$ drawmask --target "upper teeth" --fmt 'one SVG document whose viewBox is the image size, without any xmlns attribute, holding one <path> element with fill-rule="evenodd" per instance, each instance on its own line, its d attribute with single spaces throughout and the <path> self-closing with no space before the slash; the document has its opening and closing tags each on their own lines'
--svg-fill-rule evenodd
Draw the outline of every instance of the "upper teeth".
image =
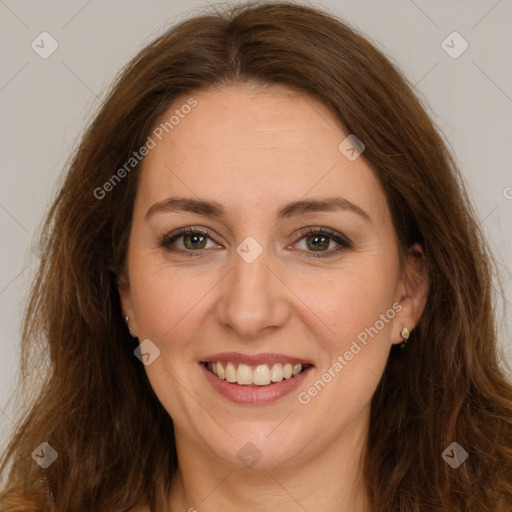
<svg viewBox="0 0 512 512">
<path fill-rule="evenodd" d="M 266 364 L 260 364 L 254 367 L 240 363 L 237 368 L 234 363 L 230 362 L 225 363 L 219 362 L 210 362 L 206 367 L 221 379 L 224 379 L 231 383 L 237 383 L 243 385 L 259 385 L 261 386 L 268 385 L 272 382 L 279 382 L 284 379 L 288 379 L 299 374 L 304 367 L 300 364 L 294 364 L 288 363 L 284 364 L 278 363 L 273 364 L 271 368 Z"/>
</svg>

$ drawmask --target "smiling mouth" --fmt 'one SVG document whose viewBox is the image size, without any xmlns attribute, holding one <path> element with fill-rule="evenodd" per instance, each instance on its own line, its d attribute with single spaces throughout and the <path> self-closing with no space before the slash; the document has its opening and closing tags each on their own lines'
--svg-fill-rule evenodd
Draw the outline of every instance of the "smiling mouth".
<svg viewBox="0 0 512 512">
<path fill-rule="evenodd" d="M 225 380 L 230 383 L 245 386 L 261 387 L 276 384 L 285 380 L 292 379 L 304 372 L 313 365 L 308 364 L 274 363 L 273 365 L 261 364 L 254 366 L 247 365 L 242 363 L 224 362 L 205 362 L 203 363 L 207 369 L 221 380 Z"/>
</svg>

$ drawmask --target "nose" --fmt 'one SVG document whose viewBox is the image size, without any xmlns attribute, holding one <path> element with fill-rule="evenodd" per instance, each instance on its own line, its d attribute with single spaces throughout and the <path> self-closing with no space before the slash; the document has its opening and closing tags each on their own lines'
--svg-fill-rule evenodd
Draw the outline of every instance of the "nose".
<svg viewBox="0 0 512 512">
<path fill-rule="evenodd" d="M 234 267 L 223 282 L 222 292 L 217 304 L 217 319 L 225 329 L 235 331 L 239 338 L 249 341 L 254 341 L 280 328 L 285 325 L 290 315 L 290 305 L 286 298 L 289 291 L 283 281 L 278 278 L 278 272 L 270 268 L 271 262 L 265 251 L 254 261 L 249 263 L 237 255 L 234 259 Z"/>
</svg>

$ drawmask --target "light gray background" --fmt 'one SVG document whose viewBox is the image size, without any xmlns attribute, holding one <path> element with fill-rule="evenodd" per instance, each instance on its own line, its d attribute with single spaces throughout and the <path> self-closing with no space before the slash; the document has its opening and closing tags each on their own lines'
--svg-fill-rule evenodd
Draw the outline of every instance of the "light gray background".
<svg viewBox="0 0 512 512">
<path fill-rule="evenodd" d="M 55 190 L 57 180 L 88 121 L 92 118 L 116 73 L 148 42 L 196 9 L 209 7 L 205 1 L 157 0 L 148 1 L 94 0 L 0 0 L 0 139 L 1 171 L 0 206 L 1 252 L 0 281 L 0 448 L 13 427 L 18 408 L 9 397 L 16 387 L 19 347 L 19 327 L 21 306 L 38 261 L 34 235 Z M 421 99 L 448 141 L 466 178 L 475 203 L 480 221 L 498 260 L 505 292 L 500 297 L 501 350 L 507 361 L 512 363 L 512 345 L 509 326 L 512 304 L 510 269 L 512 265 L 512 175 L 511 171 L 512 43 L 512 0 L 435 0 L 391 0 L 324 0 L 322 5 L 360 29 L 394 60 L 416 87 Z M 49 32 L 60 46 L 48 59 L 42 59 L 30 46 L 43 31 Z M 458 59 L 453 59 L 442 49 L 441 42 L 455 30 L 470 44 Z"/>
</svg>

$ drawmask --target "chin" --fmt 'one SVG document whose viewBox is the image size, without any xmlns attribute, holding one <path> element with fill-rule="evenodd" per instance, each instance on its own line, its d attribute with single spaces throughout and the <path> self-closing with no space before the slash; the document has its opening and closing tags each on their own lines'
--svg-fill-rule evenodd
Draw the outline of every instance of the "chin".
<svg viewBox="0 0 512 512">
<path fill-rule="evenodd" d="M 211 437 L 207 442 L 210 448 L 217 457 L 232 465 L 257 469 L 270 469 L 285 466 L 296 460 L 297 455 L 307 446 L 311 445 L 311 441 L 292 435 L 284 428 L 279 427 L 272 432 L 278 422 L 271 429 L 266 422 L 263 429 L 260 423 L 255 423 L 248 427 L 243 425 L 238 429 L 231 429 L 230 433 L 234 438 L 224 435 L 221 443 L 212 444 Z"/>
</svg>

